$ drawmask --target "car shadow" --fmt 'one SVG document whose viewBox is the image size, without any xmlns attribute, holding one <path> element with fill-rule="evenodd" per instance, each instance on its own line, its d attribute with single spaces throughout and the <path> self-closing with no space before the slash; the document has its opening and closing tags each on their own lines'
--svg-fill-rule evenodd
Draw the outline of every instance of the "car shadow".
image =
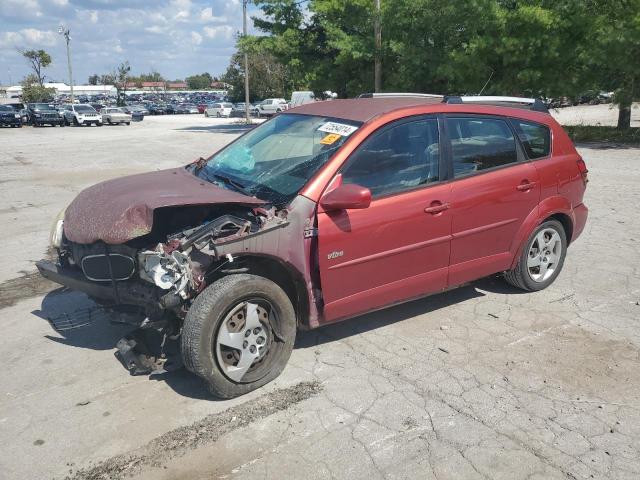
<svg viewBox="0 0 640 480">
<path fill-rule="evenodd" d="M 297 334 L 295 348 L 304 349 L 322 344 L 335 342 L 346 338 L 400 322 L 416 316 L 440 310 L 453 305 L 475 298 L 485 296 L 483 292 L 471 285 L 461 287 L 373 312 L 356 317 L 345 321 L 327 325 L 314 330 L 302 331 Z"/>
<path fill-rule="evenodd" d="M 116 342 L 136 329 L 134 325 L 117 323 L 117 314 L 103 309 L 84 294 L 79 292 L 62 289 L 57 289 L 49 293 L 43 298 L 40 309 L 31 312 L 36 316 L 45 320 L 50 324 L 52 333 L 44 336 L 53 342 L 73 347 L 97 350 L 115 350 Z M 484 296 L 488 292 L 504 294 L 523 293 L 495 276 L 482 279 L 462 287 L 363 315 L 346 321 L 324 326 L 314 330 L 298 332 L 294 349 L 303 349 L 337 341 L 399 322 L 420 315 L 440 310 L 471 299 Z M 149 381 L 163 381 L 173 390 L 180 395 L 196 399 L 216 400 L 209 392 L 201 379 L 182 367 L 178 370 L 149 376 Z M 123 374 L 127 373 L 123 366 Z M 114 354 L 114 361 L 118 361 Z"/>
</svg>

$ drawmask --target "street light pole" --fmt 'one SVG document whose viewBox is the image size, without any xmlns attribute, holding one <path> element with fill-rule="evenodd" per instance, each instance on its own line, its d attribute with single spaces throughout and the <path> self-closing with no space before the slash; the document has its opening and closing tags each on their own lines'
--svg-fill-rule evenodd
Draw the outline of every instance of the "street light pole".
<svg viewBox="0 0 640 480">
<path fill-rule="evenodd" d="M 68 69 L 70 89 L 71 103 L 74 104 L 73 82 L 72 73 L 72 69 L 70 51 L 70 30 L 62 25 L 61 24 L 58 30 L 58 33 L 64 36 L 66 40 L 66 46 L 68 65 Z"/>
<path fill-rule="evenodd" d="M 243 47 L 244 53 L 244 68 L 245 72 L 244 76 L 245 92 L 245 116 L 246 122 L 248 125 L 251 121 L 250 118 L 249 101 L 250 97 L 249 92 L 249 75 L 248 54 L 246 51 L 246 46 Z M 243 0 L 243 38 L 246 38 L 247 34 L 247 4 L 249 0 Z"/>
</svg>

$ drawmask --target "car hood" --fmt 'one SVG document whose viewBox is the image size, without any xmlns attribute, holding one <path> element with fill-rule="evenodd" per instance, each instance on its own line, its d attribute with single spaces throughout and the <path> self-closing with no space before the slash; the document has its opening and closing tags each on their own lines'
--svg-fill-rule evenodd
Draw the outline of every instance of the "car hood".
<svg viewBox="0 0 640 480">
<path fill-rule="evenodd" d="M 66 209 L 64 220 L 64 235 L 72 242 L 86 244 L 102 241 L 109 244 L 120 244 L 150 233 L 152 228 L 154 210 L 159 208 L 195 205 L 232 204 L 251 206 L 261 205 L 268 202 L 225 189 L 199 179 L 184 168 L 177 168 L 124 177 L 99 183 L 82 191 Z"/>
</svg>

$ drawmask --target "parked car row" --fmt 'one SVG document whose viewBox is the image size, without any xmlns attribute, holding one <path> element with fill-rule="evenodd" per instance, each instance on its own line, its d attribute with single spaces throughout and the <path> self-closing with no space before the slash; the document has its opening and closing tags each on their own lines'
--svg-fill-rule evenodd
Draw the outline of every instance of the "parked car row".
<svg viewBox="0 0 640 480">
<path fill-rule="evenodd" d="M 145 116 L 140 110 L 129 107 L 102 107 L 99 112 L 92 104 L 67 104 L 59 105 L 43 103 L 30 103 L 25 105 L 14 106 L 10 105 L 0 105 L 0 126 L 22 127 L 24 125 L 31 125 L 35 127 L 41 127 L 46 125 L 63 127 L 72 125 L 77 126 L 88 126 L 92 125 L 101 126 L 105 123 L 110 124 L 123 124 L 130 125 L 131 121 L 141 121 Z"/>
</svg>

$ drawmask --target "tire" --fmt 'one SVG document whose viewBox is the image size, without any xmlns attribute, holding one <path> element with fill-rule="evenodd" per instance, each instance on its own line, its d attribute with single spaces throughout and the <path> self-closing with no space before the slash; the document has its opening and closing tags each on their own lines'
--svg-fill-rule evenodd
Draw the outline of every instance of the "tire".
<svg viewBox="0 0 640 480">
<path fill-rule="evenodd" d="M 73 120 L 73 125 L 76 126 L 80 126 L 79 122 L 78 122 L 77 118 L 74 117 Z"/>
<path fill-rule="evenodd" d="M 181 348 L 184 363 L 187 369 L 204 379 L 213 395 L 226 399 L 243 395 L 270 382 L 282 372 L 291 354 L 296 334 L 296 316 L 289 297 L 278 285 L 263 277 L 247 274 L 236 274 L 221 278 L 208 287 L 197 297 L 186 315 L 181 336 Z M 240 335 L 239 343 L 248 337 L 250 345 L 245 341 L 237 350 L 218 342 L 222 327 L 230 335 Z M 250 307 L 255 314 L 250 316 L 263 330 L 248 328 L 249 337 L 244 334 Z M 238 374 L 238 366 L 246 354 L 246 367 Z M 255 357 L 261 353 L 255 348 L 267 348 L 262 357 Z M 241 328 L 233 322 L 243 321 Z M 233 375 L 241 375 L 239 379 L 232 380 Z M 255 337 L 256 331 L 265 336 Z M 230 324 L 236 331 L 228 330 Z M 260 340 L 265 347 L 260 347 Z"/>
<path fill-rule="evenodd" d="M 101 122 L 96 122 L 96 126 L 98 127 L 102 127 L 103 125 L 103 123 Z"/>
<path fill-rule="evenodd" d="M 108 119 L 107 122 L 109 125 L 112 125 L 111 119 Z"/>
<path fill-rule="evenodd" d="M 61 127 L 65 127 L 65 123 L 63 122 L 61 122 L 57 124 Z"/>
<path fill-rule="evenodd" d="M 130 122 L 125 122 L 125 123 L 128 127 L 130 124 Z"/>
<path fill-rule="evenodd" d="M 66 116 L 63 121 L 64 125 L 66 126 L 70 126 L 70 122 L 66 119 Z"/>
<path fill-rule="evenodd" d="M 221 117 L 221 113 L 219 112 L 217 112 L 216 115 L 219 119 Z"/>
<path fill-rule="evenodd" d="M 209 116 L 208 112 L 205 111 L 204 114 L 204 116 L 208 118 Z"/>
<path fill-rule="evenodd" d="M 555 220 L 550 220 L 543 223 L 533 231 L 521 253 L 516 267 L 512 270 L 505 272 L 504 277 L 507 282 L 517 288 L 527 291 L 540 291 L 552 284 L 560 273 L 562 269 L 566 255 L 567 245 L 567 240 L 564 228 L 560 222 Z M 539 250 L 540 236 L 551 237 L 550 245 L 554 238 L 553 231 L 558 237 L 551 247 L 551 254 L 539 258 L 535 252 Z M 549 263 L 545 269 L 545 259 L 550 260 L 554 259 L 553 263 Z M 539 259 L 541 266 L 535 266 Z M 542 268 L 546 273 L 542 274 Z"/>
</svg>

